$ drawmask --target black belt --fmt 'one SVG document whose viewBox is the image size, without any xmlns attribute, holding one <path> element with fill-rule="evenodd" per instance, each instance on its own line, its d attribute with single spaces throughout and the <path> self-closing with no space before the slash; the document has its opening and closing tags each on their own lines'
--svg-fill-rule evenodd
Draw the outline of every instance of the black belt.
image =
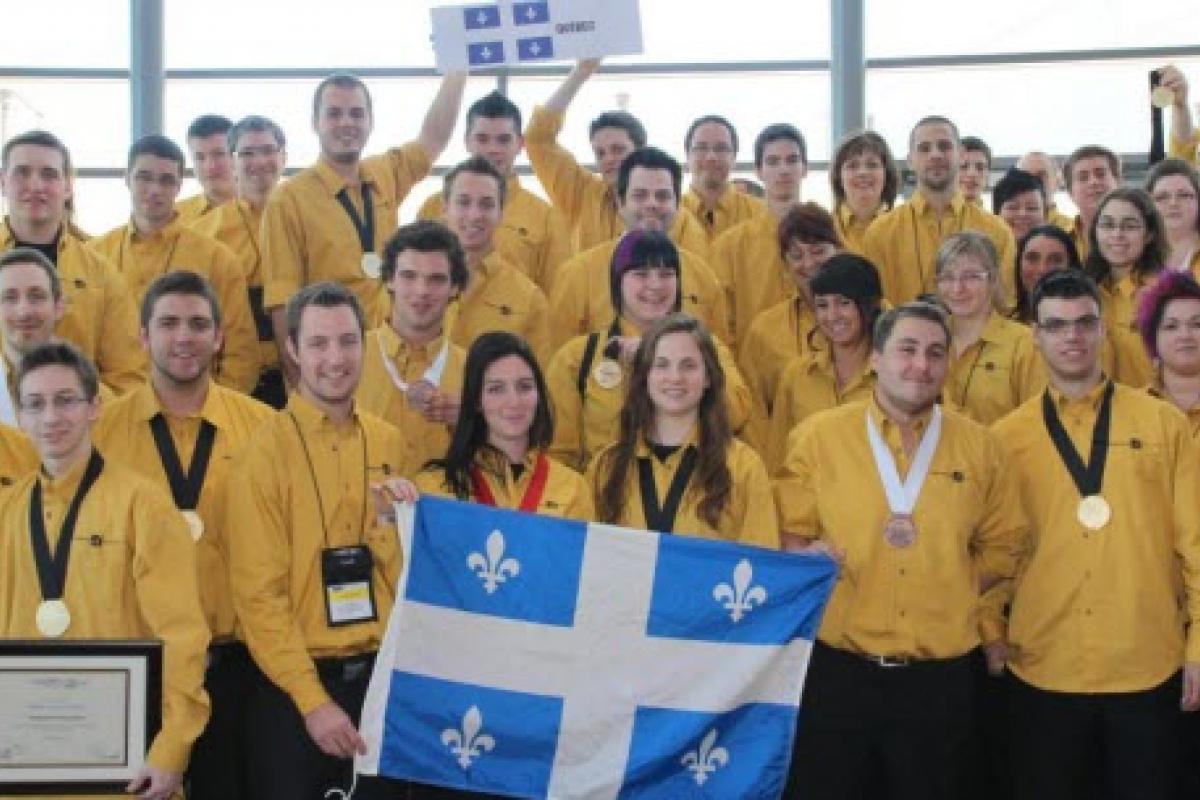
<svg viewBox="0 0 1200 800">
<path fill-rule="evenodd" d="M 316 659 L 315 663 L 319 676 L 326 679 L 350 682 L 358 680 L 373 669 L 377 653 L 371 652 L 347 657 Z"/>
<path fill-rule="evenodd" d="M 874 666 L 883 669 L 899 669 L 942 668 L 968 661 L 971 656 L 970 652 L 957 656 L 946 658 L 919 658 L 906 655 L 880 655 L 861 653 L 833 647 L 817 639 L 814 649 L 828 656 L 838 657 Z"/>
</svg>

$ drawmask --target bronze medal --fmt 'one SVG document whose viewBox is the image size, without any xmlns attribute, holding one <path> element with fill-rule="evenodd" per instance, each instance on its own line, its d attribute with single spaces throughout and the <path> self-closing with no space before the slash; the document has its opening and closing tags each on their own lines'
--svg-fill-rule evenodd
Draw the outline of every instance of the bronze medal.
<svg viewBox="0 0 1200 800">
<path fill-rule="evenodd" d="M 917 535 L 917 531 L 911 515 L 901 514 L 894 514 L 887 521 L 884 528 L 884 538 L 892 546 L 898 548 L 907 548 L 915 542 Z"/>
<path fill-rule="evenodd" d="M 406 391 L 406 397 L 408 402 L 411 406 L 419 408 L 425 405 L 437 391 L 436 387 L 429 381 L 425 379 L 421 379 L 411 383 Z"/>
</svg>

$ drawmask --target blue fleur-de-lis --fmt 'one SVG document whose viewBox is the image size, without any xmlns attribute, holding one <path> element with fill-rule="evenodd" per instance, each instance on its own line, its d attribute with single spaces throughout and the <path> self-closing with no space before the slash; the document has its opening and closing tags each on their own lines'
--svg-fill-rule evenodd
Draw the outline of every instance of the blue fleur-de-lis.
<svg viewBox="0 0 1200 800">
<path fill-rule="evenodd" d="M 498 530 L 493 530 L 485 542 L 485 553 L 471 552 L 467 558 L 467 567 L 483 580 L 483 587 L 487 593 L 491 594 L 495 592 L 499 585 L 511 577 L 516 577 L 520 570 L 520 563 L 516 559 L 504 557 L 505 541 L 503 534 Z"/>
<path fill-rule="evenodd" d="M 483 720 L 482 714 L 477 706 L 472 705 L 464 714 L 461 729 L 447 728 L 441 733 L 441 741 L 456 758 L 459 765 L 463 770 L 467 770 L 475 760 L 494 749 L 496 743 L 493 737 L 482 732 Z"/>
<path fill-rule="evenodd" d="M 733 573 L 733 585 L 722 582 L 713 589 L 713 599 L 724 604 L 724 608 L 730 612 L 731 621 L 737 623 L 752 609 L 765 603 L 767 599 L 767 591 L 761 586 L 751 586 L 753 579 L 752 567 L 748 559 L 742 559 L 736 566 Z"/>
<path fill-rule="evenodd" d="M 711 729 L 701 742 L 697 750 L 688 752 L 681 758 L 681 762 L 692 774 L 693 778 L 698 786 L 703 785 L 708 779 L 710 774 L 727 765 L 730 759 L 729 751 L 725 748 L 715 746 L 719 731 Z"/>
</svg>

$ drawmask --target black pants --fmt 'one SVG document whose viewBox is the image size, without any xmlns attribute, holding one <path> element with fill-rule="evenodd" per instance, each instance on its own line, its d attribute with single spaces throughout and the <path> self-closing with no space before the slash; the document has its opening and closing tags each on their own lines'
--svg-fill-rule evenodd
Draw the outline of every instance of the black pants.
<svg viewBox="0 0 1200 800">
<path fill-rule="evenodd" d="M 185 780 L 188 800 L 250 800 L 253 796 L 248 790 L 248 774 L 247 699 L 259 681 L 258 672 L 244 645 L 237 643 L 213 645 L 209 651 L 209 665 L 206 671 L 205 688 L 210 698 L 211 712 L 208 724 L 194 746 Z"/>
<path fill-rule="evenodd" d="M 1146 691 L 1105 694 L 1077 694 L 1041 690 L 1013 676 L 1010 685 L 1014 795 L 1019 800 L 1086 800 L 1098 795 L 1108 800 L 1173 800 L 1177 783 L 1179 738 L 1182 718 L 1179 708 L 1181 679 L 1178 673 L 1159 686 Z"/>
<path fill-rule="evenodd" d="M 817 643 L 812 655 L 799 716 L 792 766 L 784 797 L 808 800 L 855 800 L 885 796 L 893 800 L 958 800 L 973 797 L 967 779 L 974 750 L 974 712 L 972 656 L 944 660 L 915 662 L 905 667 L 882 667 L 859 656 Z"/>
<path fill-rule="evenodd" d="M 974 658 L 977 758 L 973 770 L 975 785 L 973 795 L 976 800 L 1012 800 L 1011 759 L 1009 751 L 1010 720 L 1008 708 L 1009 676 L 1007 672 L 999 676 L 993 676 L 988 672 L 986 658 L 980 649 Z"/>
</svg>

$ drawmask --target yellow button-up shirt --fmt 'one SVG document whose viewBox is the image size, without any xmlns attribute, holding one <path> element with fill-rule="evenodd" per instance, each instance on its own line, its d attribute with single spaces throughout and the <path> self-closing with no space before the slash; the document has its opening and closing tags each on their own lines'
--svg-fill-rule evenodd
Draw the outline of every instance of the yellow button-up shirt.
<svg viewBox="0 0 1200 800">
<path fill-rule="evenodd" d="M 781 374 L 793 358 L 809 354 L 816 328 L 815 316 L 800 293 L 794 293 L 792 297 L 773 306 L 757 315 L 742 338 L 739 354 L 739 366 L 753 396 L 755 423 L 764 431 L 771 413 Z M 761 442 L 751 442 L 761 448 Z"/>
<path fill-rule="evenodd" d="M 1089 532 L 1076 519 L 1080 494 L 1043 424 L 1041 395 L 1029 400 L 993 427 L 1021 484 L 1021 500 L 1033 525 L 1033 549 L 1014 586 L 1009 630 L 1011 668 L 1023 680 L 1046 690 L 1079 693 L 1131 692 L 1153 688 L 1179 669 L 1183 660 L 1200 663 L 1200 510 L 1195 491 L 1200 482 L 1200 456 L 1181 412 L 1139 389 L 1117 385 L 1113 396 L 1107 458 L 1101 492 L 1112 508 L 1111 521 L 1099 531 Z M 1092 435 L 1104 389 L 1104 382 L 1076 401 L 1052 389 L 1051 397 L 1070 440 L 1086 464 L 1090 454 Z M 1192 623 L 1185 649 L 1184 619 Z"/>
<path fill-rule="evenodd" d="M 356 227 L 336 196 L 345 189 L 360 217 L 365 213 L 361 187 L 369 185 L 374 211 L 374 251 L 379 253 L 398 223 L 398 208 L 412 187 L 428 174 L 432 159 L 420 143 L 415 141 L 377 156 L 363 159 L 359 166 L 360 185 L 350 189 L 324 160 L 281 183 L 269 196 L 262 220 L 261 242 L 265 308 L 270 309 L 284 305 L 290 296 L 303 287 L 321 281 L 333 281 L 344 285 L 360 299 L 370 327 L 385 321 L 389 303 L 383 283 L 362 271 L 363 250 Z"/>
<path fill-rule="evenodd" d="M 918 191 L 909 202 L 883 214 L 870 224 L 864 237 L 863 253 L 879 270 L 885 298 L 894 305 L 909 301 L 923 293 L 936 291 L 935 276 L 936 257 L 939 247 L 949 236 L 967 230 L 977 231 L 987 236 L 996 246 L 999 265 L 1014 264 L 1015 244 L 1011 231 L 1001 218 L 965 200 L 961 193 L 955 195 L 946 211 L 938 216 L 928 202 L 923 193 Z M 1002 276 L 1007 304 L 1015 297 L 1014 275 L 1007 273 Z"/>
<path fill-rule="evenodd" d="M 1099 285 L 1102 301 L 1102 314 L 1108 333 L 1108 341 L 1115 371 L 1109 374 L 1120 383 L 1134 387 L 1144 386 L 1152 377 L 1154 368 L 1136 326 L 1136 306 L 1145 283 L 1127 275 L 1114 285 L 1111 281 Z"/>
<path fill-rule="evenodd" d="M 409 404 L 403 390 L 395 382 L 383 359 L 391 362 L 402 381 L 408 385 L 420 380 L 437 359 L 446 341 L 444 335 L 422 346 L 414 346 L 399 337 L 390 325 L 386 324 L 368 332 L 365 338 L 362 373 L 355 397 L 358 409 L 372 414 L 393 425 L 402 435 L 404 456 L 399 466 L 399 475 L 413 478 L 429 460 L 445 456 L 453 427 L 443 423 L 429 421 Z M 461 393 L 465 352 L 461 346 L 450 343 L 446 352 L 445 364 L 437 384 L 439 391 L 454 395 Z"/>
<path fill-rule="evenodd" d="M 526 274 L 544 293 L 549 294 L 558 269 L 573 253 L 566 221 L 546 202 L 524 188 L 515 174 L 508 177 L 502 219 L 494 234 L 494 247 L 500 256 Z M 444 215 L 444 197 L 439 193 L 430 196 L 421 207 L 417 215 L 419 219 L 442 220 Z"/>
<path fill-rule="evenodd" d="M 197 194 L 177 201 L 175 205 L 178 220 L 186 225 L 193 224 L 220 207 L 212 205 L 205 193 L 201 192 Z"/>
<path fill-rule="evenodd" d="M 1200 439 L 1200 404 L 1194 405 L 1190 408 L 1184 410 L 1178 406 L 1162 386 L 1161 373 L 1157 373 L 1145 388 L 1146 392 L 1152 396 L 1173 405 L 1186 415 L 1193 439 Z"/>
<path fill-rule="evenodd" d="M 486 256 L 472 272 L 466 290 L 448 309 L 446 318 L 452 341 L 467 351 L 476 338 L 488 331 L 507 331 L 523 337 L 533 350 L 540 363 L 546 363 L 552 353 L 547 302 L 541 290 L 518 269 L 493 252 Z"/>
<path fill-rule="evenodd" d="M 833 216 L 837 233 L 845 250 L 861 255 L 865 253 L 865 240 L 866 232 L 872 222 L 887 210 L 881 206 L 875 215 L 869 218 L 859 218 L 854 215 L 849 205 L 843 203 L 836 207 Z"/>
<path fill-rule="evenodd" d="M 949 369 L 943 389 L 943 399 L 981 424 L 990 425 L 1026 400 L 1044 389 L 1047 381 L 1044 361 L 1034 345 L 1031 332 L 1026 326 L 1006 319 L 993 312 L 976 342 L 950 359 Z"/>
<path fill-rule="evenodd" d="M 5 492 L 27 474 L 37 469 L 41 462 L 35 447 L 21 430 L 5 424 L 0 424 L 0 493 Z"/>
<path fill-rule="evenodd" d="M 144 381 L 146 360 L 138 339 L 138 315 L 135 304 L 136 298 L 125 281 L 105 258 L 92 250 L 83 242 L 64 230 L 60 236 L 56 263 L 66 305 L 65 314 L 54 330 L 57 335 L 77 346 L 96 366 L 102 381 L 119 394 L 137 387 Z M 0 250 L 6 250 L 18 244 L 6 221 L 0 229 Z"/>
<path fill-rule="evenodd" d="M 292 395 L 286 408 L 268 420 L 244 449 L 235 466 L 240 479 L 229 483 L 228 517 L 238 523 L 227 530 L 234 604 L 250 651 L 265 675 L 291 697 L 302 716 L 331 700 L 319 680 L 313 659 L 357 655 L 377 651 L 393 601 L 402 557 L 395 525 L 379 525 L 369 485 L 397 476 L 403 448 L 399 431 L 371 414 L 355 411 L 348 422 L 338 425 L 298 393 Z M 324 548 L 368 546 L 373 560 L 371 587 L 378 620 L 332 627 L 328 624 L 320 558 Z"/>
<path fill-rule="evenodd" d="M 227 640 L 233 637 L 236 623 L 228 575 L 228 529 L 238 522 L 226 518 L 228 481 L 235 460 L 241 449 L 263 423 L 275 413 L 273 409 L 241 393 L 212 383 L 199 414 L 178 418 L 164 411 L 151 384 L 147 382 L 140 388 L 104 405 L 93 435 L 97 447 L 106 458 L 130 466 L 171 496 L 171 488 L 150 427 L 150 420 L 161 412 L 165 416 L 181 465 L 186 473 L 191 463 L 202 420 L 215 426 L 216 434 L 197 510 L 204 524 L 204 530 L 195 548 L 201 603 L 210 632 L 215 640 Z"/>
<path fill-rule="evenodd" d="M 915 542 L 906 548 L 893 547 L 884 538 L 884 527 L 891 514 L 867 436 L 866 415 L 871 413 L 902 477 L 908 473 L 912 460 L 902 446 L 901 433 L 873 400 L 852 403 L 812 416 L 791 433 L 784 465 L 775 483 L 782 530 L 805 538 L 823 541 L 845 550 L 846 558 L 817 636 L 828 645 L 856 653 L 931 658 L 957 657 L 1003 634 L 1002 619 L 983 619 L 980 581 L 1008 581 L 1013 577 L 1029 535 L 1016 484 L 996 438 L 976 422 L 952 410 L 943 410 L 942 433 L 913 514 L 917 534 Z M 916 431 L 919 438 L 929 421 L 927 416 Z"/>
<path fill-rule="evenodd" d="M 157 278 L 170 271 L 187 270 L 200 274 L 210 282 L 220 304 L 224 340 L 220 357 L 215 363 L 214 377 L 222 384 L 247 393 L 257 384 L 259 369 L 257 335 L 249 303 L 244 267 L 232 250 L 217 241 L 186 226 L 176 219 L 157 232 L 147 235 L 138 233 L 132 221 L 90 241 L 88 246 L 106 258 L 124 278 L 139 305 L 149 285 Z"/>
<path fill-rule="evenodd" d="M 66 639 L 162 640 L 163 644 L 162 727 L 151 745 L 146 762 L 160 769 L 181 773 L 187 766 L 192 745 L 206 725 L 210 706 L 203 685 L 209 635 L 200 606 L 193 545 L 186 524 L 165 493 L 130 468 L 108 460 L 79 509 L 62 598 L 72 615 Z M 35 624 L 36 610 L 43 598 L 31 544 L 29 509 L 34 482 L 41 479 L 43 512 L 51 553 L 57 548 L 59 529 L 85 469 L 86 457 L 53 481 L 39 472 L 29 473 L 0 498 L 0 639 L 44 639 Z"/>
<path fill-rule="evenodd" d="M 758 314 L 795 294 L 796 286 L 780 250 L 778 238 L 779 220 L 767 210 L 753 218 L 726 230 L 712 245 L 710 262 L 712 270 L 726 293 L 726 305 L 730 322 L 731 344 L 735 349 L 739 346 L 748 329 Z"/>
<path fill-rule="evenodd" d="M 706 205 L 704 200 L 694 187 L 690 187 L 685 193 L 680 203 L 681 209 L 690 213 L 701 225 L 710 244 L 716 241 L 725 232 L 742 223 L 764 214 L 770 216 L 768 207 L 762 200 L 742 192 L 732 185 L 727 185 L 717 202 L 716 206 L 710 209 Z"/>
</svg>

